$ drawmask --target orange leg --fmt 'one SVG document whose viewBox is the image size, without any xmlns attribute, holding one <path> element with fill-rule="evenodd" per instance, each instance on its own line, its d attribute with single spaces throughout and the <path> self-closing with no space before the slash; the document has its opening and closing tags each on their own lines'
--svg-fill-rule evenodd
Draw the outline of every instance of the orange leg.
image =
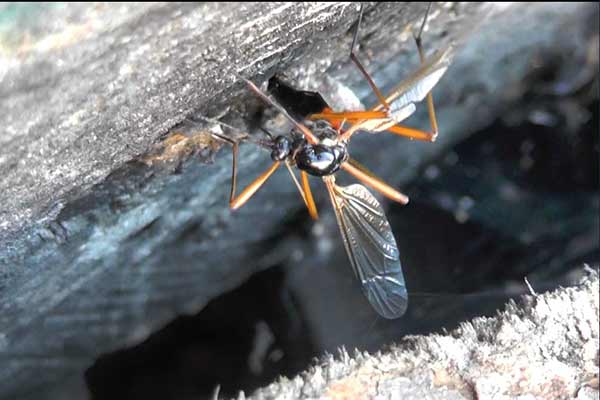
<svg viewBox="0 0 600 400">
<path fill-rule="evenodd" d="M 281 162 L 276 162 L 266 171 L 257 178 L 249 185 L 237 196 L 235 196 L 237 184 L 237 159 L 239 143 L 223 135 L 213 133 L 213 136 L 220 140 L 230 143 L 233 148 L 232 153 L 233 157 L 232 164 L 232 181 L 229 199 L 230 207 L 235 210 L 239 208 L 247 202 L 260 188 L 276 170 L 279 166 Z M 318 215 L 316 207 L 308 182 L 306 174 L 302 171 L 302 185 L 301 187 L 290 167 L 286 162 L 286 165 L 309 211 L 311 218 L 318 219 Z"/>
<path fill-rule="evenodd" d="M 395 134 L 406 136 L 413 139 L 434 142 L 438 134 L 438 127 L 433 100 L 432 93 L 430 92 L 426 95 L 428 112 L 431 128 L 430 132 L 398 125 L 392 127 L 387 130 Z M 424 52 L 423 52 L 421 36 L 431 7 L 431 1 L 428 5 L 423 21 L 418 34 L 415 36 L 415 40 L 419 54 L 421 65 L 425 62 Z M 353 133 L 360 129 L 361 123 L 350 118 L 347 119 L 356 124 L 341 135 L 342 139 L 348 140 Z M 382 106 L 386 108 L 385 104 L 381 103 L 369 111 L 364 112 L 365 116 L 364 120 L 377 118 L 374 113 L 371 117 L 368 112 L 377 112 L 377 110 L 381 110 Z M 333 115 L 328 117 L 333 119 Z M 323 119 L 328 119 L 327 116 Z"/>
<path fill-rule="evenodd" d="M 318 213 L 310 187 L 308 179 L 308 175 L 305 171 L 301 171 L 302 185 L 305 195 L 306 204 L 310 215 L 313 220 L 318 220 Z"/>
<path fill-rule="evenodd" d="M 409 199 L 407 196 L 393 188 L 378 178 L 359 163 L 352 159 L 347 159 L 349 160 L 341 165 L 342 169 L 349 173 L 359 180 L 392 200 L 404 205 L 408 203 Z"/>
<path fill-rule="evenodd" d="M 236 197 L 234 196 L 235 191 L 235 187 L 232 182 L 232 190 L 231 194 L 233 195 L 230 199 L 230 208 L 234 210 L 237 209 L 246 203 L 260 188 L 277 169 L 281 163 L 277 160 L 271 167 L 257 178 L 249 185 Z"/>
<path fill-rule="evenodd" d="M 387 129 L 389 131 L 396 134 L 408 137 L 413 139 L 433 142 L 436 140 L 438 133 L 438 127 L 431 90 L 426 97 L 429 118 L 430 120 L 431 131 L 429 132 L 413 128 L 397 125 Z M 421 38 L 424 26 L 426 22 L 431 5 L 430 1 L 418 34 L 414 37 L 417 47 L 421 64 L 424 64 L 425 60 L 424 51 L 423 51 Z"/>
<path fill-rule="evenodd" d="M 387 131 L 395 134 L 408 137 L 412 139 L 434 142 L 438 133 L 433 133 L 399 125 L 388 128 Z"/>
<path fill-rule="evenodd" d="M 333 124 L 344 120 L 352 124 L 368 120 L 379 119 L 383 119 L 387 118 L 387 113 L 382 111 L 355 111 L 355 112 L 323 113 L 314 114 L 310 116 L 311 120 L 323 119 L 328 121 Z M 386 130 L 390 132 L 399 135 L 408 137 L 412 139 L 434 142 L 437 135 L 437 124 L 435 124 L 435 132 L 429 132 L 417 129 L 399 125 L 392 126 Z M 435 121 L 435 114 L 434 117 L 433 121 Z M 427 96 L 430 98 L 431 94 Z"/>
<path fill-rule="evenodd" d="M 229 200 L 230 208 L 235 210 L 245 204 L 260 188 L 279 166 L 280 162 L 275 162 L 267 171 L 262 174 L 243 190 L 237 197 L 235 196 L 237 184 L 237 158 L 239 146 L 238 142 L 223 135 L 212 132 L 212 136 L 218 139 L 231 144 L 233 148 L 232 151 L 232 180 Z"/>
<path fill-rule="evenodd" d="M 389 117 L 386 111 L 348 111 L 346 112 L 325 112 L 313 114 L 309 117 L 311 120 L 324 119 L 330 122 L 338 122 L 346 119 L 350 123 L 362 120 L 375 119 L 381 119 Z"/>
<path fill-rule="evenodd" d="M 306 179 L 304 175 L 302 175 L 302 187 L 296 177 L 293 170 L 287 161 L 285 164 L 289 172 L 291 177 L 299 192 L 307 208 L 312 219 L 317 220 L 318 216 L 315 205 L 310 188 Z M 305 174 L 302 170 L 300 174 Z"/>
</svg>

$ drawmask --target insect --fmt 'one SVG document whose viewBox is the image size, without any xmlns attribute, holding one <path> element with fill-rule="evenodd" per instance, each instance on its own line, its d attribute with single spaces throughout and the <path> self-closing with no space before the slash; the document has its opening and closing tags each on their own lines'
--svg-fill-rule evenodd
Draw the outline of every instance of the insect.
<svg viewBox="0 0 600 400">
<path fill-rule="evenodd" d="M 299 119 L 320 120 L 325 120 L 338 128 L 345 123 L 350 123 L 351 127 L 342 133 L 340 140 L 348 141 L 353 134 L 358 131 L 364 131 L 375 133 L 386 131 L 413 139 L 427 141 L 435 141 L 438 133 L 438 128 L 433 101 L 430 92 L 439 81 L 449 67 L 453 51 L 452 45 L 436 52 L 427 59 L 424 54 L 421 37 L 432 4 L 429 3 L 418 34 L 414 37 L 422 65 L 385 96 L 381 92 L 356 55 L 355 49 L 363 13 L 362 3 L 351 47 L 350 57 L 369 84 L 378 100 L 378 105 L 366 111 L 348 111 L 334 112 L 319 93 L 299 90 L 293 88 L 276 75 L 269 80 L 268 90 L 283 107 L 293 111 L 293 116 Z M 426 98 L 431 128 L 428 132 L 398 124 L 410 116 L 416 111 L 416 103 Z"/>
<path fill-rule="evenodd" d="M 334 175 L 342 168 L 363 183 L 396 202 L 406 204 L 409 198 L 381 180 L 348 155 L 349 138 L 358 131 L 378 132 L 387 131 L 414 139 L 434 141 L 438 131 L 431 91 L 448 67 L 450 59 L 450 49 L 435 53 L 431 58 L 425 60 L 421 43 L 421 34 L 430 8 L 429 4 L 419 33 L 415 38 L 422 65 L 385 98 L 358 59 L 354 51 L 363 13 L 362 5 L 353 38 L 350 57 L 369 83 L 380 103 L 368 111 L 333 111 L 319 93 L 297 90 L 276 76 L 270 79 L 267 94 L 260 90 L 253 82 L 241 77 L 253 92 L 266 103 L 277 109 L 293 126 L 290 137 L 281 135 L 276 137 L 265 131 L 270 138 L 254 142 L 270 151 L 273 165 L 236 196 L 237 158 L 239 142 L 215 133 L 218 138 L 233 144 L 232 182 L 230 196 L 230 207 L 235 210 L 245 204 L 283 163 L 288 170 L 312 218 L 317 219 L 318 213 L 309 184 L 308 175 L 322 178 L 328 191 L 350 263 L 366 297 L 375 310 L 382 316 L 389 319 L 400 317 L 406 311 L 408 298 L 397 245 L 389 223 L 379 202 L 362 184 L 339 186 Z M 427 97 L 431 127 L 431 133 L 397 124 L 415 112 L 415 103 Z M 296 177 L 293 166 L 300 170 L 300 182 Z"/>
</svg>

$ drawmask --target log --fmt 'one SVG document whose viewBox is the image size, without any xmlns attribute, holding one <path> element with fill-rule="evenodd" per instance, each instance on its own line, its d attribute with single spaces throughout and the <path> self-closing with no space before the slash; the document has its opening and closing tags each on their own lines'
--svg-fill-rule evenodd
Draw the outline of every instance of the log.
<svg viewBox="0 0 600 400">
<path fill-rule="evenodd" d="M 245 131 L 257 131 L 249 117 L 261 106 L 235 74 L 260 82 L 277 72 L 284 72 L 300 87 L 321 91 L 335 80 L 353 88 L 363 103 L 372 104 L 375 100 L 347 57 L 358 12 L 357 3 L 297 4 L 206 4 L 42 5 L 15 15 L 3 45 L 0 72 L 0 398 L 74 398 L 86 392 L 81 373 L 100 354 L 138 343 L 179 314 L 199 312 L 211 299 L 239 285 L 253 273 L 269 266 L 265 261 L 288 245 L 284 237 L 274 247 L 281 221 L 303 207 L 286 175 L 278 175 L 241 210 L 233 214 L 227 208 L 230 174 L 230 150 L 211 140 L 205 125 L 194 122 L 201 116 L 221 116 Z M 408 182 L 422 164 L 494 119 L 521 95 L 512 90 L 534 67 L 530 61 L 544 49 L 572 50 L 589 38 L 589 20 L 598 15 L 597 4 L 435 4 L 423 40 L 428 51 L 456 43 L 455 61 L 435 92 L 442 133 L 435 145 L 402 141 L 392 137 L 362 137 L 353 142 L 352 155 L 360 160 L 377 153 L 377 173 L 395 186 Z M 418 64 L 411 33 L 420 23 L 426 4 L 380 3 L 366 6 L 359 53 L 385 92 Z M 269 158 L 258 147 L 242 146 L 240 169 L 248 180 L 267 167 Z M 426 116 L 420 112 L 410 124 L 426 126 Z M 563 60 L 573 67 L 579 58 Z"/>
<path fill-rule="evenodd" d="M 337 399 L 362 398 L 412 398 L 453 400 L 534 398 L 539 399 L 594 399 L 598 397 L 599 311 L 599 283 L 597 270 L 589 270 L 588 275 L 576 285 L 540 295 L 534 294 L 523 297 L 518 303 L 511 301 L 493 318 L 476 318 L 445 334 L 409 337 L 374 355 L 358 351 L 351 355 L 344 349 L 333 355 L 329 354 L 293 379 L 282 379 L 252 394 L 248 399 L 301 398 L 324 398 Z"/>
</svg>

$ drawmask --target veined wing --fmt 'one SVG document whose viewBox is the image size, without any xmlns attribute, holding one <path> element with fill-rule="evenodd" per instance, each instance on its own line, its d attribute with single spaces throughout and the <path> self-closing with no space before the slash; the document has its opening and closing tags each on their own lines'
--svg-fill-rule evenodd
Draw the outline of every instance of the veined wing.
<svg viewBox="0 0 600 400">
<path fill-rule="evenodd" d="M 394 109 L 394 105 L 390 104 L 390 110 L 387 116 L 383 118 L 375 118 L 361 121 L 357 124 L 352 126 L 352 130 L 361 130 L 372 133 L 382 132 L 399 123 L 410 116 L 416 111 L 416 107 L 414 103 L 410 103 L 399 109 Z"/>
<path fill-rule="evenodd" d="M 349 121 L 352 125 L 345 135 L 349 137 L 356 131 L 361 130 L 374 133 L 384 131 L 393 126 L 401 122 L 413 114 L 416 109 L 415 103 L 422 101 L 439 81 L 446 71 L 450 64 L 453 52 L 453 48 L 451 46 L 443 50 L 439 50 L 431 56 L 414 72 L 387 95 L 386 100 L 390 106 L 388 114 L 385 118 L 370 118 L 357 122 Z M 383 105 L 379 104 L 369 111 L 384 111 Z"/>
<path fill-rule="evenodd" d="M 333 202 L 337 220 L 342 236 L 345 247 L 355 274 L 361 283 L 363 292 L 376 311 L 382 316 L 389 319 L 397 318 L 405 313 L 407 306 L 407 292 L 399 258 L 399 252 L 391 228 L 379 203 L 366 188 L 358 184 L 354 184 L 346 187 L 338 186 L 332 181 L 326 180 L 326 184 Z"/>
<path fill-rule="evenodd" d="M 437 51 L 424 62 L 420 67 L 388 94 L 386 100 L 391 108 L 390 112 L 396 112 L 404 108 L 409 104 L 422 101 L 439 81 L 446 71 L 450 64 L 453 51 L 451 46 L 445 49 Z M 378 105 L 374 110 L 379 110 L 383 109 L 383 105 Z"/>
</svg>

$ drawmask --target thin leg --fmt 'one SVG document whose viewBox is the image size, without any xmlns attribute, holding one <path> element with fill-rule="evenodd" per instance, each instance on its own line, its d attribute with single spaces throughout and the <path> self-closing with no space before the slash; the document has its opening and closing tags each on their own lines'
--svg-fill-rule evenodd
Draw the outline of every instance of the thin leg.
<svg viewBox="0 0 600 400">
<path fill-rule="evenodd" d="M 307 177 L 305 172 L 301 170 L 302 180 L 302 186 L 298 181 L 289 163 L 287 161 L 285 164 L 289 172 L 291 177 L 299 192 L 309 212 L 309 214 L 313 220 L 318 220 L 318 215 L 312 194 L 308 185 Z"/>
<path fill-rule="evenodd" d="M 429 132 L 417 129 L 399 125 L 394 126 L 390 127 L 386 130 L 395 134 L 408 137 L 413 139 L 432 142 L 436 140 L 437 133 Z"/>
<path fill-rule="evenodd" d="M 267 171 L 262 174 L 242 191 L 239 196 L 235 196 L 237 184 L 237 158 L 239 146 L 238 142 L 225 136 L 212 132 L 213 137 L 231 144 L 233 148 L 232 151 L 232 171 L 231 186 L 229 200 L 230 208 L 237 209 L 247 202 L 275 171 L 279 167 L 279 162 L 275 162 Z"/>
<path fill-rule="evenodd" d="M 305 171 L 301 171 L 302 185 L 305 194 L 307 207 L 310 215 L 313 220 L 318 220 L 318 214 L 316 206 L 310 187 L 308 179 L 308 175 Z"/>
<path fill-rule="evenodd" d="M 349 122 L 353 125 L 340 135 L 340 139 L 347 141 L 357 130 L 364 129 L 366 121 L 379 120 L 383 123 L 391 119 L 381 116 L 382 111 L 365 111 L 363 112 L 329 113 L 314 114 L 315 119 L 324 119 L 329 121 L 330 123 L 335 124 L 340 120 L 344 120 Z M 384 129 L 395 134 L 408 137 L 412 139 L 434 142 L 437 136 L 437 123 L 435 126 L 436 132 L 429 132 L 400 125 L 393 125 Z"/>
<path fill-rule="evenodd" d="M 428 113 L 430 121 L 431 131 L 429 132 L 399 125 L 393 126 L 387 129 L 389 131 L 396 134 L 408 137 L 413 139 L 434 142 L 438 134 L 438 127 L 431 90 L 426 97 L 427 101 Z M 425 58 L 421 39 L 424 27 L 426 23 L 431 6 L 431 1 L 428 5 L 424 18 L 418 33 L 414 38 L 416 43 L 419 54 L 421 65 L 425 64 Z M 349 140 L 350 136 L 357 130 L 359 130 L 362 124 L 359 122 L 341 135 L 342 140 Z M 370 111 L 372 112 L 382 108 L 379 105 Z M 333 116 L 329 116 L 329 119 L 333 119 Z M 371 118 L 365 118 L 365 120 L 369 120 Z"/>
<path fill-rule="evenodd" d="M 388 118 L 388 113 L 384 111 L 348 111 L 344 112 L 324 112 L 310 115 L 310 120 L 324 119 L 330 122 L 338 122 L 343 120 L 347 120 L 348 122 L 353 123 L 358 121 L 376 119 L 381 119 Z"/>
<path fill-rule="evenodd" d="M 289 172 L 291 177 L 299 192 L 307 208 L 312 219 L 318 219 L 318 215 L 316 211 L 316 207 L 309 187 L 307 192 L 305 189 L 304 175 L 303 177 L 302 186 L 301 186 L 296 177 L 289 163 L 287 161 L 285 164 Z"/>
<path fill-rule="evenodd" d="M 260 188 L 277 169 L 281 162 L 277 161 L 266 171 L 257 178 L 250 184 L 236 197 L 232 197 L 230 201 L 230 208 L 234 210 L 237 209 L 246 203 Z M 234 196 L 234 188 L 232 184 L 232 193 Z"/>
<path fill-rule="evenodd" d="M 235 194 L 236 190 L 237 168 L 237 156 L 238 152 L 239 144 L 238 142 L 230 138 L 223 135 L 212 132 L 211 135 L 216 138 L 220 140 L 224 141 L 232 145 L 232 173 L 230 194 L 229 199 L 230 205 L 232 204 Z"/>
<path fill-rule="evenodd" d="M 302 198 L 306 206 L 308 207 L 308 205 L 305 194 L 292 169 L 289 162 L 288 163 L 286 159 L 285 165 L 292 179 Z"/>
<path fill-rule="evenodd" d="M 236 191 L 237 182 L 236 184 L 237 176 L 237 158 L 238 150 L 239 146 L 237 142 L 233 144 L 232 155 L 232 171 L 231 186 L 229 199 L 230 207 L 232 203 L 233 204 Z"/>
<path fill-rule="evenodd" d="M 409 199 L 407 196 L 393 188 L 378 178 L 359 163 L 352 159 L 347 159 L 349 160 L 341 165 L 342 169 L 349 173 L 362 182 L 392 200 L 404 205 L 408 203 Z"/>
<path fill-rule="evenodd" d="M 385 110 L 389 110 L 389 105 L 379 89 L 374 82 L 370 75 L 366 70 L 362 64 L 358 59 L 355 53 L 355 48 L 362 19 L 363 13 L 363 4 L 361 3 L 360 11 L 358 20 L 354 34 L 352 43 L 350 51 L 350 59 L 352 60 L 363 75 L 371 87 L 376 96 L 377 96 L 378 100 Z"/>
<path fill-rule="evenodd" d="M 338 138 L 340 135 L 341 137 L 343 127 L 347 121 L 347 119 L 343 119 L 341 122 L 337 123 L 332 123 L 332 124 L 336 130 Z"/>
<path fill-rule="evenodd" d="M 429 118 L 430 119 L 431 131 L 430 135 L 432 139 L 429 141 L 434 141 L 438 134 L 438 127 L 433 100 L 432 94 L 430 90 L 427 96 L 427 103 Z M 422 35 L 424 27 L 426 23 L 431 6 L 432 2 L 429 2 L 425 15 L 418 34 L 414 37 L 417 47 L 421 64 L 425 64 L 425 58 L 423 49 L 422 44 Z"/>
</svg>

